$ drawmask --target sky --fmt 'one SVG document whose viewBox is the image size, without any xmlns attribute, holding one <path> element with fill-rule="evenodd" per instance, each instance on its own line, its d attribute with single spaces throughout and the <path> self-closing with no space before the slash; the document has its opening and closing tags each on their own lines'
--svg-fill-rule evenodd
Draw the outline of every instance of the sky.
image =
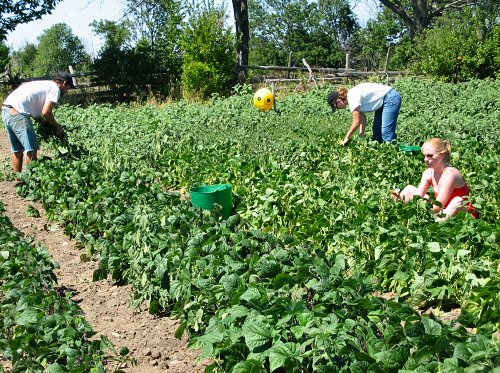
<svg viewBox="0 0 500 373">
<path fill-rule="evenodd" d="M 39 36 L 45 31 L 57 23 L 66 23 L 71 29 L 74 35 L 78 36 L 81 40 L 87 51 L 91 56 L 96 57 L 103 41 L 93 33 L 89 24 L 95 20 L 108 20 L 115 21 L 119 20 L 122 14 L 123 4 L 123 0 L 63 0 L 57 4 L 51 14 L 43 16 L 40 20 L 33 21 L 29 23 L 18 25 L 15 30 L 7 35 L 6 44 L 14 50 L 19 50 L 28 43 L 36 44 Z M 357 4 L 354 10 L 363 25 L 363 20 L 370 17 L 369 11 L 372 7 L 367 8 L 366 4 L 377 2 L 374 0 L 354 0 L 353 3 Z M 228 4 L 230 0 L 215 0 L 219 2 Z"/>
<path fill-rule="evenodd" d="M 37 38 L 45 31 L 57 23 L 66 23 L 72 30 L 73 34 L 79 37 L 82 41 L 87 50 L 92 56 L 96 56 L 103 42 L 93 33 L 89 24 L 95 20 L 109 20 L 116 21 L 120 19 L 122 7 L 122 0 L 64 0 L 57 4 L 52 13 L 44 16 L 39 20 L 33 21 L 29 23 L 18 25 L 15 30 L 7 35 L 6 44 L 15 50 L 22 48 L 27 42 L 37 44 Z"/>
</svg>

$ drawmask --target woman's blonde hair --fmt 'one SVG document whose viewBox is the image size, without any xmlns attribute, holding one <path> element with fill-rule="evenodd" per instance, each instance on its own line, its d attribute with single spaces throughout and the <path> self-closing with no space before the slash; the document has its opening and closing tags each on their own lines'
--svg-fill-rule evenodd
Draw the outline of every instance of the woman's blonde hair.
<svg viewBox="0 0 500 373">
<path fill-rule="evenodd" d="M 343 100 L 347 100 L 347 88 L 343 87 L 339 87 L 337 90 L 338 95 L 339 93 L 339 98 Z"/>
<path fill-rule="evenodd" d="M 445 162 L 449 162 L 451 155 L 451 145 L 447 140 L 443 140 L 439 138 L 433 138 L 428 140 L 422 145 L 425 145 L 427 144 L 433 147 L 436 152 L 443 155 L 444 157 Z"/>
</svg>

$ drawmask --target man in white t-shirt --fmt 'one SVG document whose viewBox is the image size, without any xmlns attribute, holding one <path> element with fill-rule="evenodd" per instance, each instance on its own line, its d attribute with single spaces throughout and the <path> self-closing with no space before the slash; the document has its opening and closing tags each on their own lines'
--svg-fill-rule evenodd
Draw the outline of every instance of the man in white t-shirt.
<svg viewBox="0 0 500 373">
<path fill-rule="evenodd" d="M 53 114 L 53 109 L 58 105 L 61 95 L 67 92 L 69 88 L 74 88 L 73 80 L 70 74 L 61 72 L 56 75 L 52 81 L 48 80 L 42 81 L 32 81 L 23 84 L 12 92 L 4 101 L 2 107 L 2 117 L 4 121 L 11 146 L 13 167 L 15 173 L 21 172 L 23 163 L 24 153 L 26 153 L 26 165 L 36 159 L 39 148 L 39 142 L 33 126 L 32 118 L 37 119 L 42 119 L 47 123 L 52 126 L 57 136 L 63 137 L 65 134 L 64 130 L 56 120 Z"/>
<path fill-rule="evenodd" d="M 392 142 L 396 137 L 396 133 L 397 121 L 402 101 L 399 93 L 393 88 L 386 85 L 375 83 L 361 83 L 348 90 L 344 87 L 339 88 L 328 96 L 328 102 L 334 112 L 338 109 L 345 109 L 348 105 L 353 117 L 353 122 L 342 143 L 344 146 L 348 144 L 354 133 L 359 129 L 360 133 L 360 137 L 364 137 L 366 128 L 366 112 L 374 112 L 373 135 L 374 139 L 381 143 L 384 142 Z"/>
</svg>

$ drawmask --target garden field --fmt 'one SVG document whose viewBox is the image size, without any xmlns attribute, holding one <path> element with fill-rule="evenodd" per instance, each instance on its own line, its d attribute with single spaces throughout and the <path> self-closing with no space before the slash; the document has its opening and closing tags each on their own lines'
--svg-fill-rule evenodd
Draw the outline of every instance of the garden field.
<svg viewBox="0 0 500 373">
<path fill-rule="evenodd" d="M 338 145 L 352 122 L 347 109 L 332 114 L 325 98 L 333 87 L 277 97 L 276 111 L 260 112 L 252 106 L 253 90 L 242 86 L 229 98 L 217 98 L 208 104 L 178 103 L 161 106 L 120 106 L 60 107 L 55 115 L 68 129 L 68 141 L 61 143 L 46 134 L 43 147 L 52 149 L 54 156 L 42 158 L 21 175 L 26 184 L 17 189 L 22 196 L 42 202 L 49 218 L 59 223 L 100 264 L 93 277 L 97 281 L 111 276 L 117 283 L 132 284 L 134 306 L 147 305 L 152 314 L 167 315 L 182 321 L 176 335 L 189 334 L 191 346 L 203 349 L 202 358 L 212 359 L 206 372 L 469 372 L 500 371 L 500 252 L 498 246 L 500 217 L 499 188 L 500 81 L 490 80 L 453 84 L 402 78 L 393 84 L 403 97 L 396 144 L 379 144 L 367 139 L 354 141 L 347 147 Z M 471 202 L 480 210 L 481 220 L 464 213 L 449 221 L 436 223 L 429 203 L 420 198 L 406 205 L 391 200 L 390 193 L 396 187 L 418 183 L 425 166 L 422 154 L 400 151 L 398 144 L 420 145 L 430 137 L 443 137 L 452 143 L 452 165 L 462 171 L 471 189 Z M 229 183 L 233 186 L 234 212 L 228 219 L 222 219 L 219 211 L 200 211 L 188 199 L 191 186 L 202 184 Z M 1 255 L 1 266 L 9 259 Z"/>
</svg>

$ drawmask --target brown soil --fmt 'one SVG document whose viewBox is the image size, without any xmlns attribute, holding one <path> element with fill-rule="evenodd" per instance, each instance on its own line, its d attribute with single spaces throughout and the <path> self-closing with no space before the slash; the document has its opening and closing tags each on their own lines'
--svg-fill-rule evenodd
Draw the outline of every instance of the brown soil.
<svg viewBox="0 0 500 373">
<path fill-rule="evenodd" d="M 147 309 L 133 310 L 128 306 L 131 290 L 131 286 L 116 286 L 110 281 L 92 282 L 92 273 L 98 266 L 98 261 L 81 262 L 80 255 L 87 251 L 78 248 L 75 241 L 70 239 L 55 225 L 46 219 L 45 212 L 39 203 L 25 200 L 18 196 L 13 181 L 0 181 L 0 201 L 5 204 L 6 214 L 16 228 L 27 236 L 31 236 L 37 245 L 46 247 L 60 267 L 56 272 L 59 286 L 64 287 L 73 293 L 73 300 L 79 304 L 87 320 L 99 335 L 106 335 L 118 350 L 121 346 L 127 346 L 137 361 L 137 365 L 121 367 L 128 373 L 144 373 L 158 371 L 176 373 L 184 373 L 203 372 L 207 362 L 197 363 L 198 351 L 187 348 L 187 336 L 182 341 L 175 338 L 174 334 L 180 322 L 164 317 L 160 318 L 149 315 Z M 0 169 L 10 164 L 10 148 L 5 131 L 0 128 Z M 29 217 L 26 213 L 30 204 L 40 212 L 40 218 Z M 9 365 L 0 358 L 0 362 L 9 372 Z"/>
</svg>

